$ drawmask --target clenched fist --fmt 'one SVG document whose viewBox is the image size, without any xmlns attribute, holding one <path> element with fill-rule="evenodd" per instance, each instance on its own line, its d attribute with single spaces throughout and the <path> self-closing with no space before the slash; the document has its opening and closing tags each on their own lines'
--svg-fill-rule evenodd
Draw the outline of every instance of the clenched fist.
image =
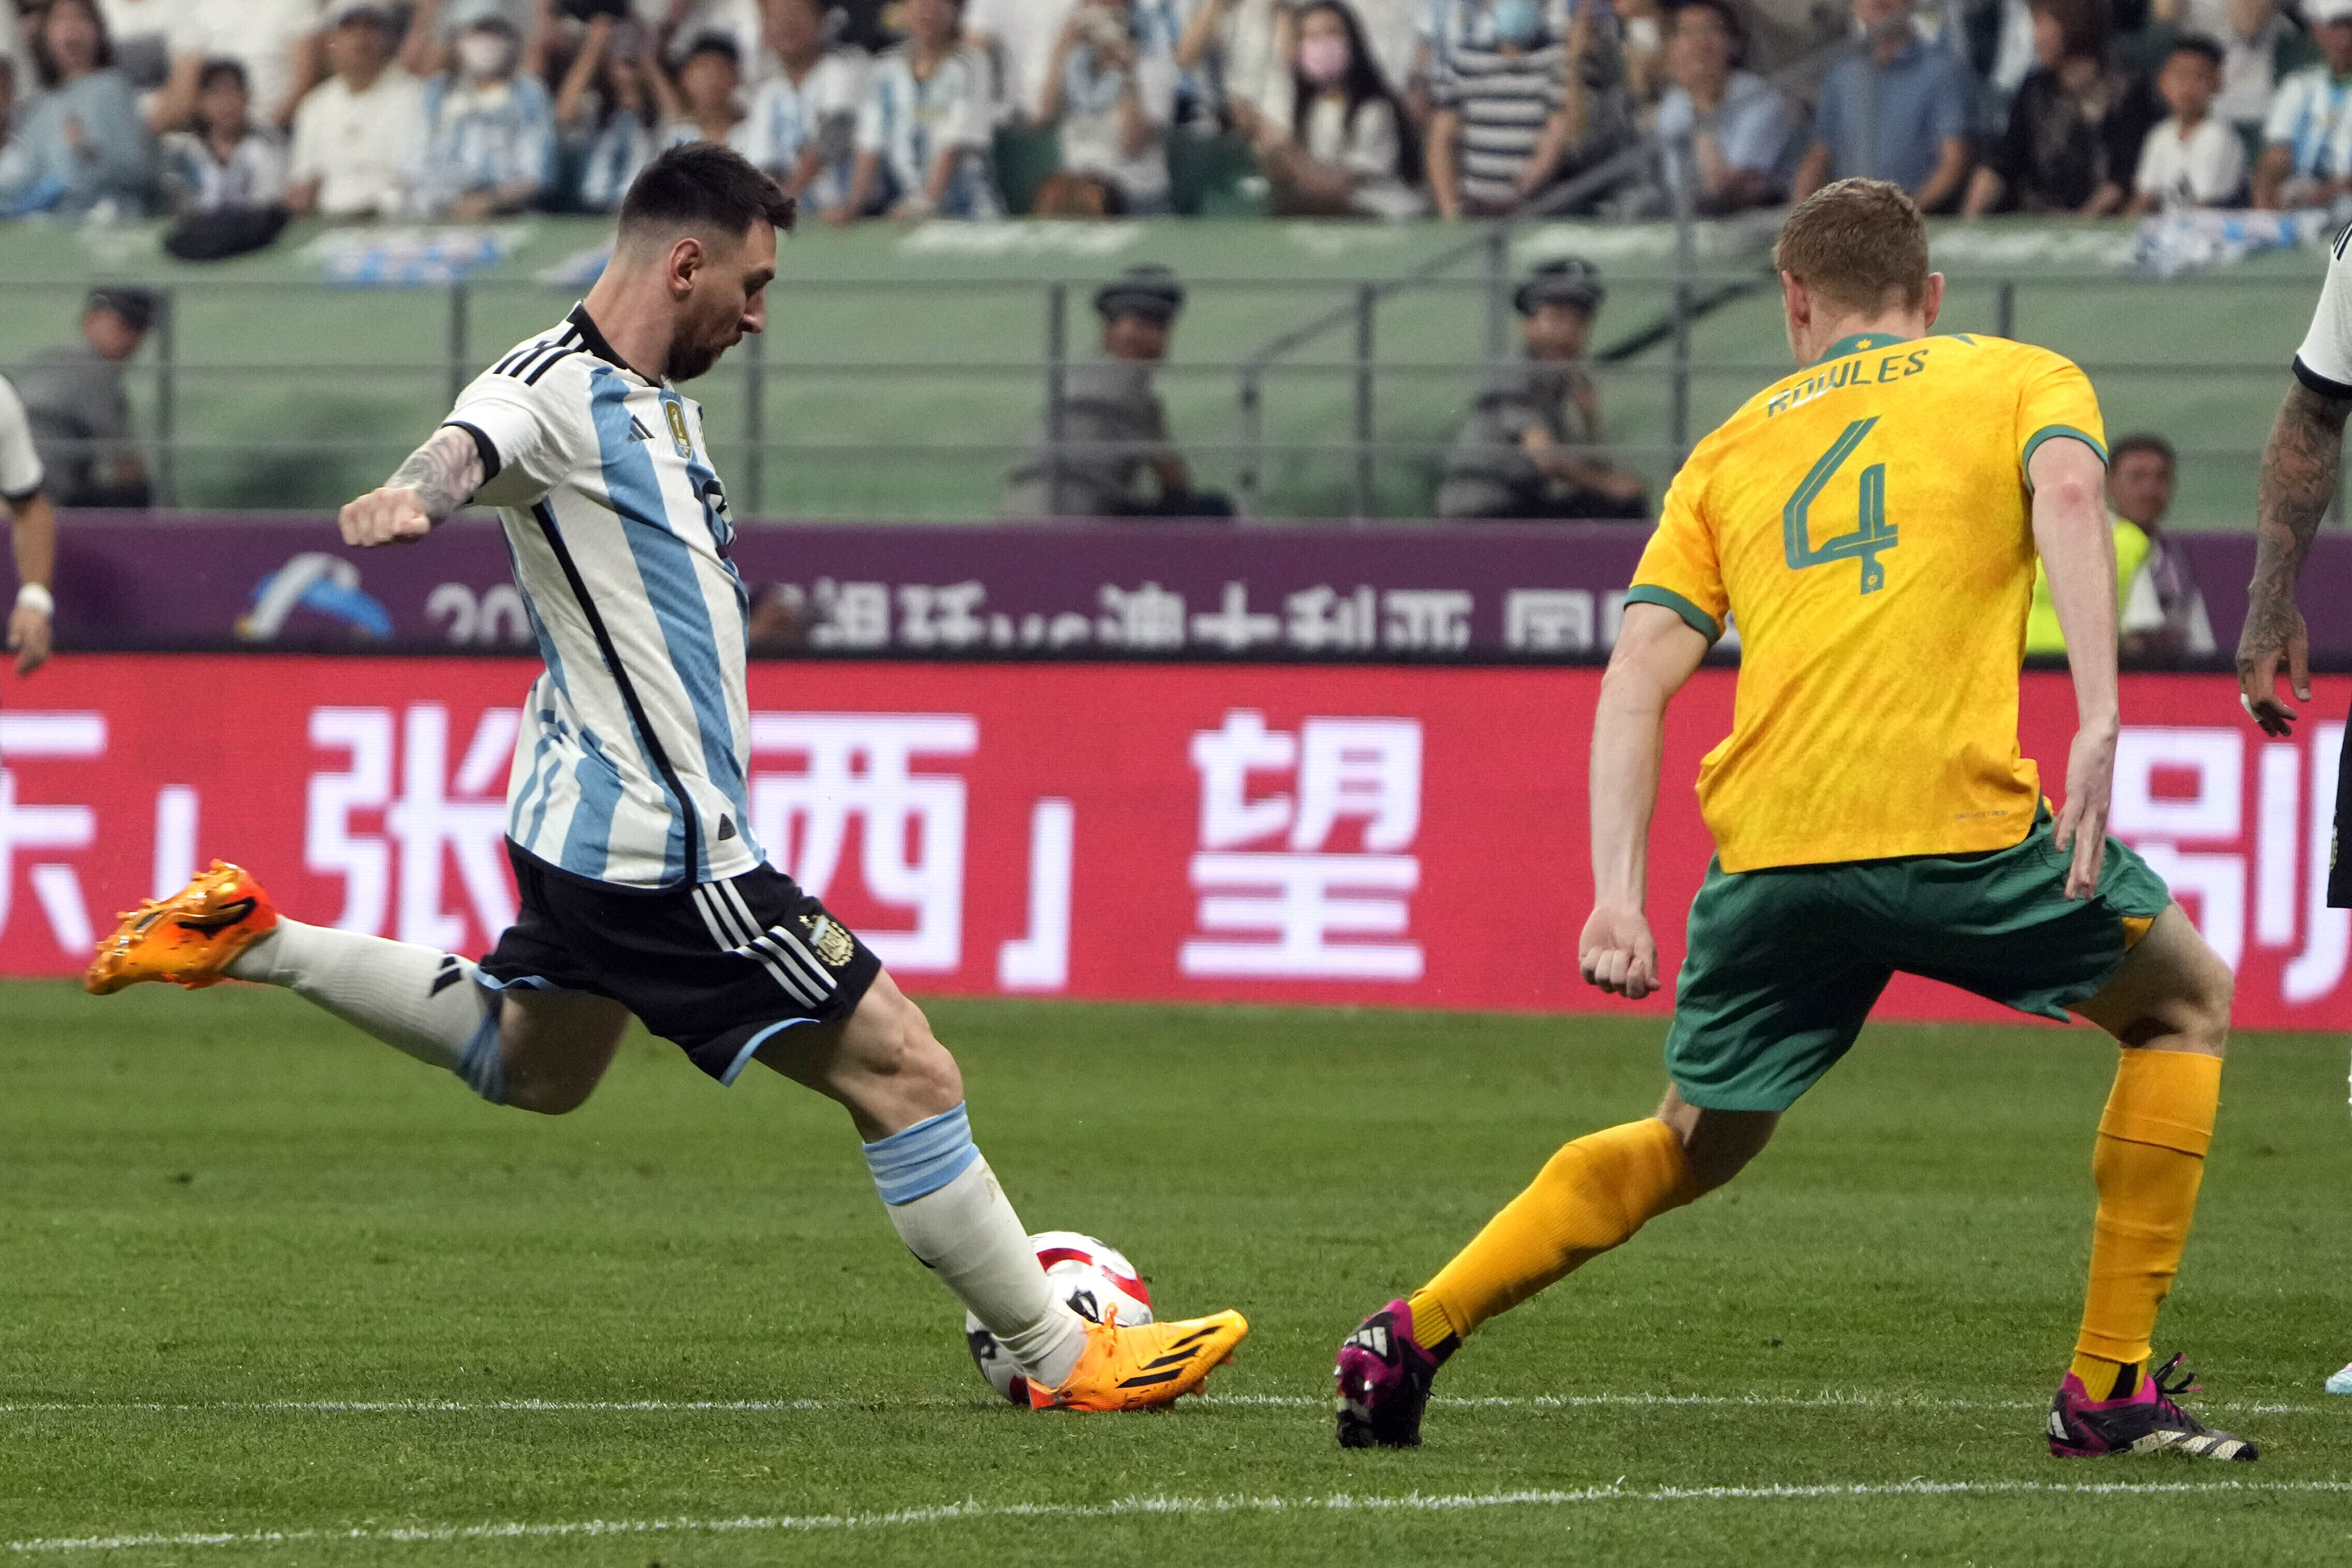
<svg viewBox="0 0 2352 1568">
<path fill-rule="evenodd" d="M 362 547 L 414 542 L 429 534 L 435 523 L 415 489 L 385 486 L 345 504 L 338 516 L 341 537 L 346 544 Z"/>
</svg>

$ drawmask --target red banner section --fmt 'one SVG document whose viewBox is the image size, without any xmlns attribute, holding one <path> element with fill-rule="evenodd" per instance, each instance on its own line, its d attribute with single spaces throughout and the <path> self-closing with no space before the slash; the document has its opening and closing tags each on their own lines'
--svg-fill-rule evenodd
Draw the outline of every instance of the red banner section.
<svg viewBox="0 0 2352 1568">
<path fill-rule="evenodd" d="M 1626 1008 L 1579 983 L 1573 950 L 1590 897 L 1584 775 L 1597 672 L 1581 669 L 762 664 L 752 670 L 752 829 L 775 860 L 862 931 L 912 993 L 1349 1004 L 1566 1012 Z M 251 866 L 293 916 L 478 953 L 512 916 L 515 898 L 500 845 L 508 765 L 532 666 L 523 661 L 126 656 L 68 658 L 5 689 L 0 746 L 0 973 L 74 973 L 111 915 L 216 856 Z M 2264 742 L 2244 720 L 2227 678 L 2126 676 L 2113 827 L 2147 854 L 2237 973 L 2243 1026 L 2352 1027 L 2352 913 L 2324 907 L 2341 722 L 2311 722 L 2293 742 Z M 1680 962 L 1682 917 L 1711 853 L 1689 786 L 1701 754 L 1728 728 L 1734 673 L 1707 670 L 1675 704 L 1652 851 L 1654 918 L 1667 963 Z M 2074 709 L 2063 675 L 2025 676 L 2024 743 L 2059 791 Z M 1888 1017 L 1974 1019 L 2011 1016 L 1930 982 L 1902 980 L 1880 1009 Z M 2344 713 L 2352 679 L 2322 680 L 2316 712 Z"/>
</svg>

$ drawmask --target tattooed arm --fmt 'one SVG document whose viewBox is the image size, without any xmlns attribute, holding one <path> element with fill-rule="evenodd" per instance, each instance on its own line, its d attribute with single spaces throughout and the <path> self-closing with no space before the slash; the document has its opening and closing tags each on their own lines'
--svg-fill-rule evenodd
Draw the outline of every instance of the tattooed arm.
<svg viewBox="0 0 2352 1568">
<path fill-rule="evenodd" d="M 2287 735 L 2297 714 L 2275 692 L 2282 660 L 2296 700 L 2310 700 L 2305 626 L 2294 601 L 2295 584 L 2322 517 L 2336 497 L 2343 432 L 2352 402 L 2325 396 L 2299 379 L 2292 386 L 2274 424 L 2262 462 L 2258 484 L 2258 554 L 2236 660 L 2243 700 L 2252 717 L 2268 735 Z"/>
<path fill-rule="evenodd" d="M 466 429 L 446 425 L 406 459 L 383 486 L 343 506 L 338 520 L 345 543 L 362 547 L 415 541 L 464 505 L 486 480 L 485 464 L 474 438 Z"/>
</svg>

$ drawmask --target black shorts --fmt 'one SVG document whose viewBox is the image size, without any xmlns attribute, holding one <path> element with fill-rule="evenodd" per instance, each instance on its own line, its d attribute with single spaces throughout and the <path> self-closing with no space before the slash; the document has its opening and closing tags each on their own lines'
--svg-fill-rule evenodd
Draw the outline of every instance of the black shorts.
<svg viewBox="0 0 2352 1568">
<path fill-rule="evenodd" d="M 732 879 L 679 889 L 635 889 L 594 882 L 555 869 L 509 843 L 520 894 L 520 915 L 479 967 L 484 984 L 592 993 L 619 1001 L 654 1033 L 681 1047 L 696 1065 L 723 1084 L 731 1084 L 766 1038 L 793 1025 L 835 1023 L 848 1017 L 881 970 L 869 949 L 789 878 L 764 864 Z"/>
</svg>

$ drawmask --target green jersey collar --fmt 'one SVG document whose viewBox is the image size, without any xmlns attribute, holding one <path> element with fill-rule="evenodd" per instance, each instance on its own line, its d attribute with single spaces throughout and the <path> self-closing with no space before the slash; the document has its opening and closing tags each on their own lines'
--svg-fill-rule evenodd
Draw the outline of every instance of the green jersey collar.
<svg viewBox="0 0 2352 1568">
<path fill-rule="evenodd" d="M 1833 342 L 1814 364 L 1822 364 L 1848 355 L 1892 346 L 1901 342 L 1911 341 L 1892 333 L 1877 332 L 1863 332 L 1849 335 Z"/>
</svg>

